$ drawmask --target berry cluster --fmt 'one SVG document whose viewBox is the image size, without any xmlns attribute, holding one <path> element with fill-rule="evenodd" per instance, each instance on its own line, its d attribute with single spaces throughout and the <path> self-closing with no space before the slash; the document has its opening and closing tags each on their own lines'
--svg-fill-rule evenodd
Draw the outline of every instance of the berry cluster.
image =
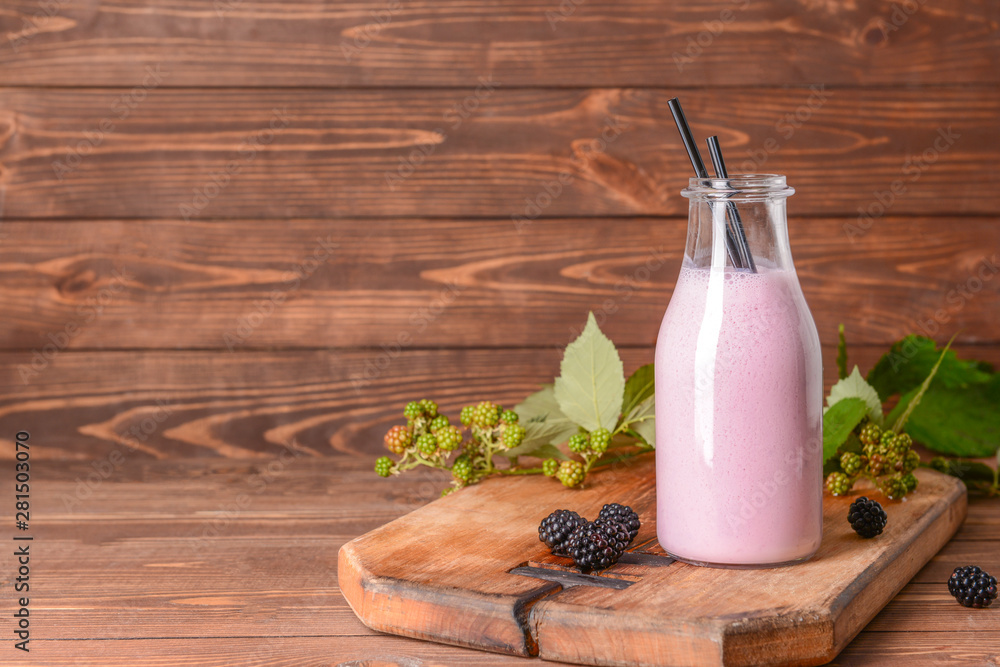
<svg viewBox="0 0 1000 667">
<path fill-rule="evenodd" d="M 948 589 L 951 595 L 962 605 L 966 607 L 981 608 L 989 607 L 998 596 L 997 582 L 996 578 L 983 571 L 977 566 L 956 567 L 948 582 Z"/>
<path fill-rule="evenodd" d="M 449 470 L 454 481 L 452 486 L 446 492 L 478 481 L 482 478 L 499 471 L 494 465 L 493 456 L 514 448 L 521 444 L 526 434 L 525 428 L 518 422 L 518 414 L 487 401 L 462 408 L 460 414 L 460 426 L 452 424 L 446 416 L 439 413 L 437 403 L 427 399 L 408 403 L 403 411 L 407 424 L 393 426 L 384 436 L 385 447 L 400 458 L 395 461 L 387 456 L 378 457 L 374 469 L 379 476 L 386 477 L 423 465 Z M 452 454 L 457 452 L 457 456 L 451 461 Z"/>
<path fill-rule="evenodd" d="M 842 452 L 839 461 L 841 471 L 830 473 L 826 480 L 827 488 L 833 496 L 846 495 L 858 479 L 864 477 L 870 479 L 885 496 L 892 500 L 899 500 L 916 488 L 918 481 L 913 473 L 920 463 L 919 455 L 912 449 L 912 439 L 905 433 L 896 433 L 888 429 L 883 429 L 873 422 L 866 422 L 860 425 L 856 434 L 861 444 L 861 452 Z"/>
<path fill-rule="evenodd" d="M 604 569 L 616 563 L 634 539 L 640 526 L 639 516 L 630 508 L 616 503 L 605 505 L 594 522 L 587 521 L 575 512 L 568 510 L 556 510 L 544 519 L 538 529 L 539 539 L 547 545 L 553 554 L 572 558 L 576 566 L 585 572 Z"/>
</svg>

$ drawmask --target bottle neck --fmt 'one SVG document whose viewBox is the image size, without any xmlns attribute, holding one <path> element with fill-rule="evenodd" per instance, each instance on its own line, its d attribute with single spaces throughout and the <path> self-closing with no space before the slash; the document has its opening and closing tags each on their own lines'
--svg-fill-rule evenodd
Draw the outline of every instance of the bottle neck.
<svg viewBox="0 0 1000 667">
<path fill-rule="evenodd" d="M 756 271 L 763 270 L 794 270 L 787 231 L 786 198 L 794 192 L 780 175 L 738 175 L 725 179 L 691 179 L 689 187 L 681 193 L 690 200 L 685 265 L 694 268 L 710 268 L 720 270 Z"/>
</svg>

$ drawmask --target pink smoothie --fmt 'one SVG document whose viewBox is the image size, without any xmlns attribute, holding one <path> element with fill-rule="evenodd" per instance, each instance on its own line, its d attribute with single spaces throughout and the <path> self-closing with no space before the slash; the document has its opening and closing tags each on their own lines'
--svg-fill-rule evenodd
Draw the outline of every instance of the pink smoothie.
<svg viewBox="0 0 1000 667">
<path fill-rule="evenodd" d="M 669 554 L 692 563 L 728 565 L 768 565 L 808 558 L 819 548 L 822 526 L 822 371 L 818 336 L 794 272 L 760 267 L 757 274 L 683 267 L 660 328 L 655 358 L 657 501 L 657 535 L 660 543 Z"/>
</svg>

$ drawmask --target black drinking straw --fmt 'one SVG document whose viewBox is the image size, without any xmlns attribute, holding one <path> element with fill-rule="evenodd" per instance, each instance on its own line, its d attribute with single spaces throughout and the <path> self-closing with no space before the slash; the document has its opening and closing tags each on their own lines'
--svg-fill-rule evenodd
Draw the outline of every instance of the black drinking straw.
<svg viewBox="0 0 1000 667">
<path fill-rule="evenodd" d="M 709 176 L 697 145 L 677 97 L 668 100 L 668 106 L 672 114 L 697 178 L 707 179 Z M 743 268 L 740 258 L 739 250 L 731 231 L 727 225 L 725 231 L 725 237 L 727 253 L 735 268 Z"/>
<path fill-rule="evenodd" d="M 757 273 L 755 264 L 750 251 L 741 218 L 735 202 L 727 201 L 727 213 L 736 230 L 736 235 L 744 266 L 749 268 L 752 272 Z M 711 136 L 707 140 L 711 157 L 717 178 L 724 179 L 729 177 L 722 154 L 718 136 Z"/>
</svg>

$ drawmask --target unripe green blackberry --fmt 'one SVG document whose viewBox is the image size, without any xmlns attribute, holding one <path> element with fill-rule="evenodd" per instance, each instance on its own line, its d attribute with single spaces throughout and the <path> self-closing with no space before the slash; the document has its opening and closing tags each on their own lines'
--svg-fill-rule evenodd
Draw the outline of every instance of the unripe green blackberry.
<svg viewBox="0 0 1000 667">
<path fill-rule="evenodd" d="M 570 437 L 567 444 L 571 452 L 579 454 L 584 452 L 589 448 L 590 442 L 589 436 L 585 434 L 576 434 Z"/>
<path fill-rule="evenodd" d="M 880 451 L 887 453 L 890 452 L 895 451 L 895 443 L 897 436 L 892 430 L 884 430 L 880 439 Z"/>
<path fill-rule="evenodd" d="M 438 450 L 438 441 L 435 435 L 429 433 L 425 433 L 417 438 L 416 442 L 416 446 L 419 451 L 426 456 L 432 456 Z"/>
<path fill-rule="evenodd" d="M 907 494 L 915 490 L 918 484 L 918 480 L 912 473 L 908 473 L 903 476 L 901 480 L 906 490 Z"/>
<path fill-rule="evenodd" d="M 542 467 L 544 475 L 548 477 L 555 477 L 560 467 L 560 462 L 555 459 L 548 459 L 543 462 Z"/>
<path fill-rule="evenodd" d="M 574 487 L 580 484 L 584 479 L 585 475 L 584 466 L 580 461 L 563 461 L 560 466 L 556 476 L 565 487 Z"/>
<path fill-rule="evenodd" d="M 463 455 L 458 457 L 452 466 L 451 471 L 453 478 L 459 481 L 464 482 L 468 481 L 472 473 L 472 468 L 471 463 L 468 457 Z"/>
<path fill-rule="evenodd" d="M 904 456 L 893 450 L 888 453 L 885 457 L 885 467 L 887 472 L 902 472 L 904 467 Z"/>
<path fill-rule="evenodd" d="M 904 482 L 895 476 L 882 479 L 878 483 L 879 490 L 888 498 L 892 500 L 897 500 L 903 498 L 907 492 L 907 488 Z"/>
<path fill-rule="evenodd" d="M 490 428 L 496 425 L 499 419 L 499 410 L 497 406 L 489 401 L 482 401 L 474 408 L 473 423 L 483 428 Z"/>
<path fill-rule="evenodd" d="M 508 424 L 512 424 L 518 422 L 519 418 L 518 414 L 512 410 L 504 410 L 500 416 L 500 420 Z"/>
<path fill-rule="evenodd" d="M 950 474 L 951 467 L 947 458 L 938 456 L 939 457 L 933 457 L 930 462 L 930 466 L 934 469 L 938 471 L 943 473 Z"/>
<path fill-rule="evenodd" d="M 445 451 L 454 451 L 459 447 L 462 441 L 463 437 L 461 430 L 457 426 L 450 425 L 436 433 L 437 443 L 440 448 Z"/>
<path fill-rule="evenodd" d="M 910 473 L 918 467 L 920 463 L 920 457 L 918 453 L 912 450 L 911 450 L 906 453 L 904 460 L 904 472 Z"/>
<path fill-rule="evenodd" d="M 839 472 L 833 472 L 828 477 L 826 481 L 826 485 L 831 494 L 835 496 L 842 496 L 847 494 L 851 489 L 853 485 L 853 480 L 843 473 Z"/>
<path fill-rule="evenodd" d="M 599 428 L 590 433 L 590 447 L 592 451 L 599 455 L 606 452 L 611 439 L 611 434 L 609 430 L 604 428 Z"/>
<path fill-rule="evenodd" d="M 429 430 L 435 433 L 440 430 L 444 429 L 448 427 L 450 423 L 448 419 L 445 415 L 439 415 L 434 417 L 429 426 Z"/>
<path fill-rule="evenodd" d="M 392 473 L 394 465 L 392 459 L 386 456 L 383 456 L 376 459 L 375 466 L 375 470 L 378 475 L 382 477 L 389 477 Z"/>
<path fill-rule="evenodd" d="M 384 436 L 384 444 L 390 451 L 398 455 L 403 453 L 410 443 L 412 435 L 410 430 L 406 426 L 396 425 L 391 428 Z"/>
<path fill-rule="evenodd" d="M 886 458 L 881 454 L 872 454 L 869 458 L 869 469 L 872 475 L 878 476 L 883 474 L 886 470 Z"/>
<path fill-rule="evenodd" d="M 502 444 L 508 449 L 516 447 L 523 441 L 526 431 L 524 427 L 516 423 L 508 423 L 504 429 L 502 435 Z"/>
<path fill-rule="evenodd" d="M 895 446 L 898 452 L 904 453 L 912 447 L 912 439 L 907 433 L 900 433 L 896 435 Z"/>
<path fill-rule="evenodd" d="M 843 470 L 848 476 L 855 476 L 860 470 L 863 464 L 862 458 L 858 454 L 851 452 L 846 452 L 841 455 L 840 463 Z"/>
<path fill-rule="evenodd" d="M 423 409 L 419 402 L 409 402 L 405 407 L 404 414 L 410 421 L 415 420 L 423 414 Z"/>
<path fill-rule="evenodd" d="M 460 415 L 460 422 L 466 427 L 470 426 L 473 422 L 475 411 L 475 406 L 466 406 L 461 408 Z"/>
<path fill-rule="evenodd" d="M 420 405 L 424 414 L 430 418 L 435 418 L 438 414 L 438 405 L 433 401 L 428 399 L 424 399 L 420 401 Z"/>
<path fill-rule="evenodd" d="M 875 446 L 880 442 L 881 434 L 881 430 L 879 426 L 873 422 L 868 422 L 862 429 L 858 437 L 865 446 Z"/>
</svg>

